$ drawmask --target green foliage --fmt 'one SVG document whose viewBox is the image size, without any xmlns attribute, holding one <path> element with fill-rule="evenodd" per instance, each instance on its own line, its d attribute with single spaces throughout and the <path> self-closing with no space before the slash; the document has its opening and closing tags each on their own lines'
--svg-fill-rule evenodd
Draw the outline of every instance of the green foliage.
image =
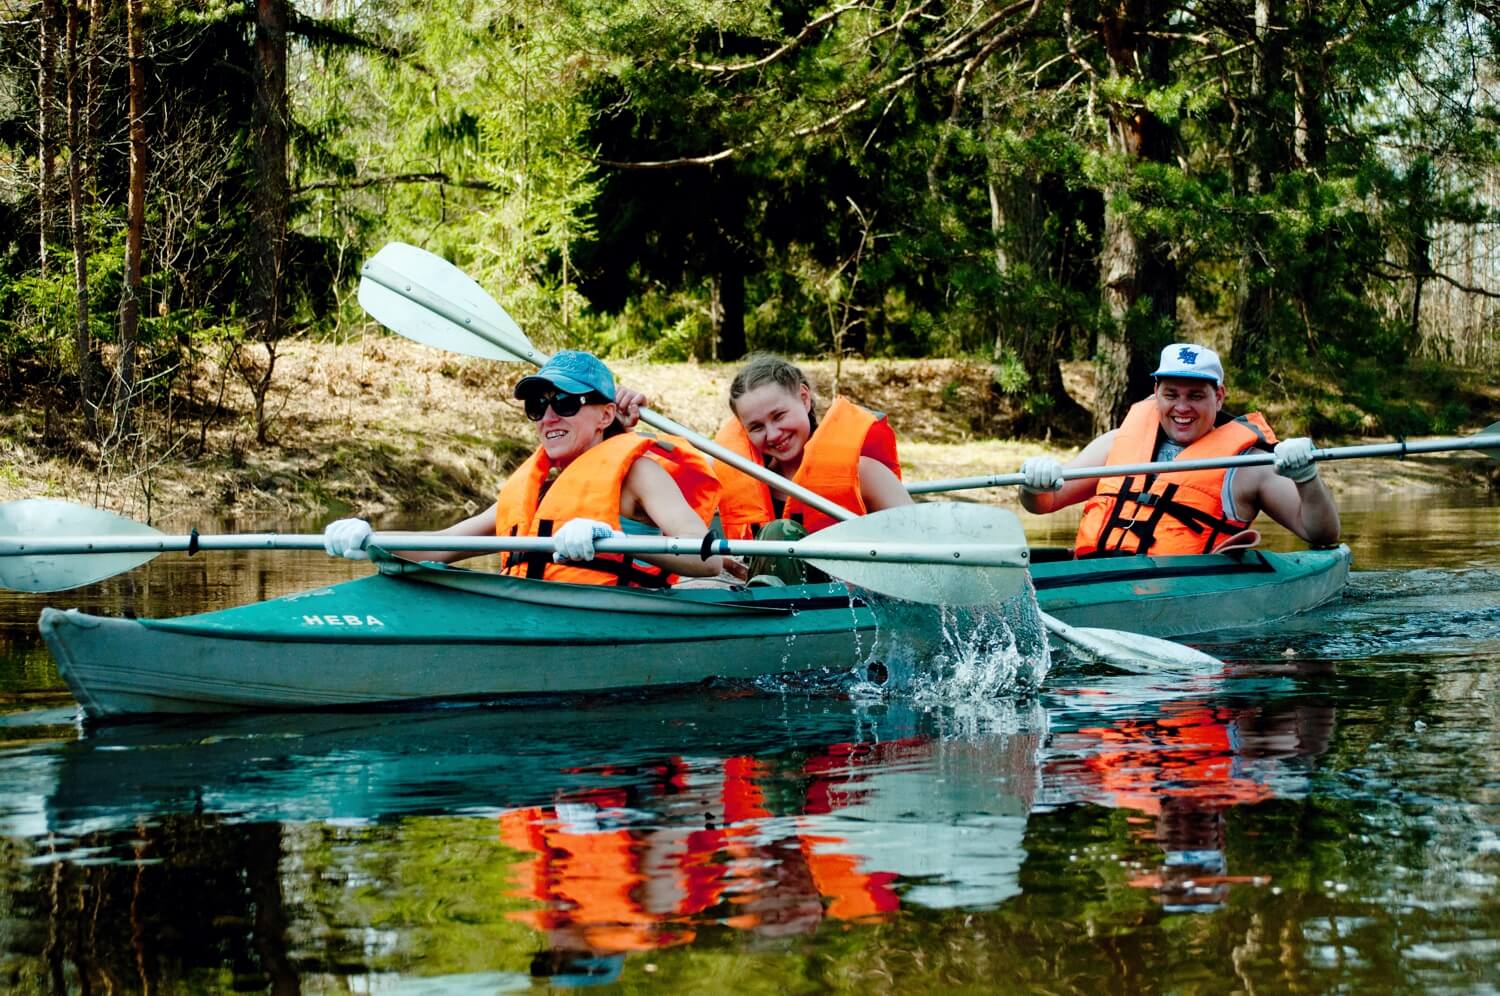
<svg viewBox="0 0 1500 996">
<path fill-rule="evenodd" d="M 1059 360 L 1092 356 L 1100 336 L 1123 337 L 1137 356 L 1182 335 L 1190 302 L 1194 333 L 1233 343 L 1246 376 L 1261 377 L 1306 355 L 1347 383 L 1358 419 L 1417 426 L 1419 415 L 1392 403 L 1383 411 L 1356 382 L 1364 362 L 1398 371 L 1442 334 L 1412 313 L 1416 288 L 1442 270 L 1436 237 L 1496 223 L 1492 181 L 1500 167 L 1500 105 L 1487 85 L 1497 66 L 1495 31 L 1466 4 L 1360 6 L 1346 1 L 1284 11 L 1262 42 L 1247 19 L 1208 5 L 1070 9 L 1054 4 L 980 24 L 959 7 L 910 16 L 885 5 L 617 0 L 497 6 L 466 0 L 374 0 L 353 19 L 290 10 L 294 231 L 287 263 L 291 331 L 327 332 L 363 319 L 350 294 L 361 260 L 388 238 L 414 242 L 450 258 L 490 290 L 540 343 L 663 357 L 731 357 L 742 349 L 891 356 L 994 356 L 999 386 L 1035 413 L 1055 410 Z M 233 333 L 247 309 L 255 136 L 250 133 L 253 7 L 244 2 L 150 8 L 153 155 L 144 332 L 152 349 L 193 351 Z M 0 26 L 0 149 L 34 179 L 0 191 L 0 352 L 67 370 L 71 295 L 63 257 L 42 280 L 36 270 L 35 36 L 17 20 Z M 106 70 L 90 282 L 95 341 L 114 336 L 123 181 L 123 67 L 115 57 Z M 1104 241 L 1105 207 L 1132 236 L 1132 259 Z M 1126 299 L 1118 314 L 1100 305 L 1109 267 L 1134 268 L 1113 282 Z M 1264 93 L 1250 89 L 1263 44 L 1277 49 Z M 1262 328 L 1241 327 L 1249 300 L 1260 302 Z"/>
<path fill-rule="evenodd" d="M 1014 350 L 1007 349 L 1003 351 L 993 368 L 993 380 L 997 387 L 1005 394 L 1019 394 L 1032 382 L 1032 377 L 1019 357 Z"/>
<path fill-rule="evenodd" d="M 667 362 L 710 358 L 713 344 L 706 317 L 700 312 L 698 300 L 691 294 L 656 291 L 632 299 L 620 315 L 609 319 L 602 316 L 591 317 L 574 330 L 574 340 L 580 345 L 602 356 L 644 355 L 650 359 Z"/>
</svg>

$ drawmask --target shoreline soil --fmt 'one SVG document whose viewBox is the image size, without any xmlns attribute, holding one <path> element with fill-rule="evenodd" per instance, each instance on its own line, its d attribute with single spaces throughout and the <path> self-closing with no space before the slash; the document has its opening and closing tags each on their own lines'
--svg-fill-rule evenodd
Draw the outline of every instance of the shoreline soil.
<svg viewBox="0 0 1500 996">
<path fill-rule="evenodd" d="M 505 476 L 530 450 L 534 435 L 510 389 L 526 371 L 517 365 L 457 357 L 375 333 L 341 343 L 297 341 L 284 346 L 268 407 L 274 413 L 270 444 L 255 445 L 248 392 L 231 379 L 223 403 L 233 414 L 202 426 L 190 417 L 176 419 L 177 443 L 157 442 L 168 453 L 134 465 L 125 453 L 95 446 L 66 453 L 47 438 L 56 431 L 34 412 L 12 411 L 0 418 L 0 500 L 45 496 L 98 505 L 144 520 L 199 514 L 303 517 L 354 512 L 371 516 L 474 511 L 487 505 Z M 1048 452 L 1066 459 L 1077 446 L 997 437 L 986 428 L 999 422 L 986 364 L 961 360 L 845 361 L 839 369 L 829 360 L 804 363 L 825 401 L 837 376 L 839 392 L 889 415 L 900 436 L 909 481 L 1012 472 L 1026 456 Z M 710 436 L 723 415 L 733 364 L 660 363 L 611 359 L 619 380 L 645 392 L 656 409 Z M 1407 459 L 1378 459 L 1327 464 L 1324 473 L 1336 494 L 1396 486 L 1419 492 L 1500 487 L 1500 465 L 1475 452 Z M 964 499 L 1016 507 L 1014 488 L 964 492 Z M 1088 390 L 1086 373 L 1074 370 L 1068 385 L 1076 394 Z M 217 388 L 205 370 L 195 393 L 210 398 Z M 1294 412 L 1267 410 L 1272 425 L 1287 424 Z M 1320 446 L 1379 440 L 1318 438 Z"/>
</svg>

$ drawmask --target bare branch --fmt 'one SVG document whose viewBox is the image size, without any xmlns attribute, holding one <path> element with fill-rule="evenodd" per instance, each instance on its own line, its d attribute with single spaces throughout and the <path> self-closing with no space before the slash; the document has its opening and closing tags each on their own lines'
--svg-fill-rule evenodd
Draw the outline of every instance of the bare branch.
<svg viewBox="0 0 1500 996">
<path fill-rule="evenodd" d="M 1428 268 L 1419 271 L 1409 266 L 1387 259 L 1379 262 L 1376 267 L 1381 276 L 1393 279 L 1414 279 L 1418 277 L 1425 279 L 1435 279 L 1448 284 L 1464 293 L 1494 299 L 1500 299 L 1500 292 L 1483 287 L 1464 283 L 1440 271 Z"/>
<path fill-rule="evenodd" d="M 768 143 L 771 139 L 758 139 L 736 146 L 730 146 L 709 155 L 653 161 L 624 161 L 593 158 L 589 160 L 599 165 L 631 169 L 659 169 L 689 166 L 704 166 L 729 159 L 742 152 Z M 874 100 L 902 87 L 918 74 L 911 70 L 872 93 L 853 102 L 822 121 L 789 132 L 783 137 L 793 139 L 805 138 L 830 130 L 846 118 L 860 111 Z"/>
<path fill-rule="evenodd" d="M 1098 76 L 1097 70 L 1083 53 L 1078 48 L 1074 30 L 1071 9 L 1065 7 L 1062 15 L 1065 39 L 1068 53 L 1078 67 L 1092 79 Z"/>
<path fill-rule="evenodd" d="M 1493 299 L 1500 299 L 1500 292 L 1477 286 L 1465 284 L 1441 271 L 1428 271 L 1428 275 L 1446 283 L 1464 293 L 1471 294 Z"/>
<path fill-rule="evenodd" d="M 1194 67 L 1225 59 L 1243 50 L 1253 47 L 1255 43 L 1251 41 L 1232 46 L 1226 49 L 1208 54 L 1185 62 L 1184 66 Z"/>
<path fill-rule="evenodd" d="M 960 73 L 953 90 L 953 115 L 956 115 L 969 80 L 978 69 L 990 56 L 1004 44 L 1016 37 L 1026 25 L 1032 21 L 1040 7 L 1041 0 L 1031 0 L 1030 7 L 1019 21 L 1009 26 L 983 45 L 979 50 L 965 65 Z M 1014 10 L 1019 4 L 1008 9 Z"/>
<path fill-rule="evenodd" d="M 852 2 L 831 10 L 809 21 L 798 35 L 776 50 L 761 58 L 748 63 L 722 64 L 701 63 L 690 60 L 682 60 L 679 64 L 698 71 L 721 74 L 738 73 L 763 67 L 777 61 L 801 47 L 824 26 L 851 10 L 866 6 L 861 2 Z"/>
<path fill-rule="evenodd" d="M 963 51 L 978 39 L 982 38 L 1002 21 L 1030 7 L 1034 8 L 1021 23 L 1026 23 L 1035 11 L 1034 0 L 1018 0 L 1008 6 L 1001 9 L 970 30 L 956 37 L 935 52 L 919 61 L 913 68 L 930 68 L 964 58 Z"/>
<path fill-rule="evenodd" d="M 312 191 L 330 189 L 354 190 L 368 187 L 411 183 L 430 183 L 489 192 L 503 193 L 514 189 L 514 183 L 501 184 L 497 182 L 464 178 L 455 178 L 444 172 L 421 172 L 372 176 L 353 179 L 333 179 L 316 181 L 293 188 L 294 195 Z"/>
</svg>

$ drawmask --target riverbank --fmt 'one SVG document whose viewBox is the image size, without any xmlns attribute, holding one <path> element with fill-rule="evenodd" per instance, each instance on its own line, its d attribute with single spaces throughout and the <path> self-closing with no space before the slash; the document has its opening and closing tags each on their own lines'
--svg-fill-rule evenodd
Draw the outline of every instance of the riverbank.
<svg viewBox="0 0 1500 996">
<path fill-rule="evenodd" d="M 41 416 L 20 409 L 0 416 L 0 500 L 45 496 L 102 505 L 142 519 L 194 514 L 277 516 L 358 513 L 375 517 L 478 510 L 489 503 L 502 479 L 534 446 L 533 428 L 510 393 L 524 368 L 441 353 L 397 338 L 373 333 L 340 344 L 299 341 L 285 345 L 268 406 L 274 414 L 269 445 L 254 444 L 250 397 L 238 382 L 227 383 L 223 404 L 230 414 L 202 425 L 191 415 L 175 414 L 171 441 L 163 432 L 153 459 L 130 459 L 124 449 L 101 453 L 99 447 L 63 448 Z M 999 401 L 991 394 L 988 366 L 957 360 L 879 361 L 805 363 L 825 400 L 838 377 L 840 393 L 888 414 L 900 433 L 908 480 L 1009 473 L 1029 455 L 1050 453 L 1064 459 L 1077 451 L 1076 443 L 1008 440 L 992 436 Z M 733 365 L 610 361 L 621 382 L 644 390 L 658 411 L 709 435 L 723 416 Z M 1499 465 L 1475 453 L 1409 459 L 1352 461 L 1326 465 L 1324 473 L 1335 493 L 1390 487 L 1416 491 L 1494 488 Z M 988 489 L 964 497 L 1014 507 L 1014 489 Z M 1296 425 L 1297 413 L 1273 403 L 1265 411 L 1274 426 Z M 1070 370 L 1069 389 L 1082 394 L 1088 390 L 1087 370 Z M 213 398 L 219 384 L 204 370 L 194 393 Z M 1500 392 L 1492 388 L 1492 417 L 1500 416 Z M 1319 445 L 1364 441 L 1318 438 Z"/>
</svg>

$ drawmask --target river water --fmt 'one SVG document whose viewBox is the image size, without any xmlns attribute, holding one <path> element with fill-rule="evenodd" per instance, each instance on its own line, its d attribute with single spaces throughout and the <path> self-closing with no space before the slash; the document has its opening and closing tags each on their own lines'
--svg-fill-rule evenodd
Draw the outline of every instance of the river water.
<svg viewBox="0 0 1500 996">
<path fill-rule="evenodd" d="M 34 628 L 42 604 L 166 616 L 261 599 L 363 573 L 367 569 L 308 554 L 167 557 L 121 578 L 60 596 L 0 596 L 0 990 L 16 992 L 279 992 L 486 993 L 587 985 L 688 992 L 969 991 L 1083 992 L 1496 991 L 1500 966 L 1500 504 L 1481 495 L 1415 500 L 1386 496 L 1343 503 L 1357 570 L 1342 600 L 1272 629 L 1200 645 L 1231 662 L 1226 672 L 1189 678 L 1119 674 L 1063 660 L 1030 699 L 967 686 L 950 696 L 718 688 L 638 701 L 183 720 L 82 730 Z M 1033 540 L 1066 540 L 1067 527 L 1031 520 Z"/>
</svg>

